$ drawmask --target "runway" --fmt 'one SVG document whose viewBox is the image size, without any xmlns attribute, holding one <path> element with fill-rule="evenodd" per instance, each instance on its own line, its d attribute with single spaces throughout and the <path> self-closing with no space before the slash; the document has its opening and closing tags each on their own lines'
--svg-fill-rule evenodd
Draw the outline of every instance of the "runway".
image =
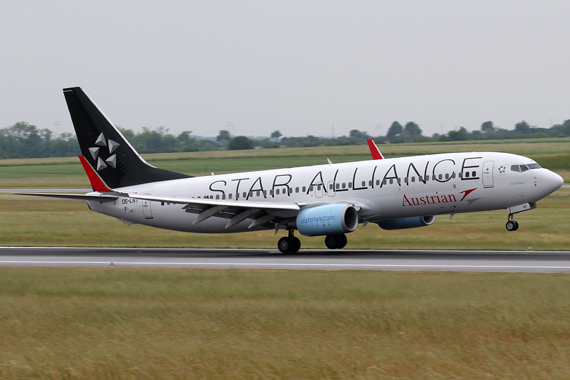
<svg viewBox="0 0 570 380">
<path fill-rule="evenodd" d="M 570 272 L 570 251 L 481 251 L 391 250 L 305 250 L 293 255 L 281 255 L 278 250 L 256 249 L 173 249 L 149 248 L 58 248 L 0 247 L 0 266 L 23 267 L 117 267 L 144 268 L 210 268 L 314 270 L 380 270 L 403 271 L 453 271 L 563 273 Z"/>
</svg>

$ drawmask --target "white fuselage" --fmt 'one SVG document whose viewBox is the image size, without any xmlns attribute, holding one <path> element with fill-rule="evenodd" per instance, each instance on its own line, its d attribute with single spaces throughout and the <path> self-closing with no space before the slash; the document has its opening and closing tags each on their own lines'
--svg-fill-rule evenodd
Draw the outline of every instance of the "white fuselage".
<svg viewBox="0 0 570 380">
<path fill-rule="evenodd" d="M 532 159 L 512 154 L 487 152 L 430 155 L 260 171 L 208 176 L 149 183 L 114 190 L 119 192 L 171 197 L 234 201 L 275 202 L 298 204 L 301 208 L 330 203 L 349 203 L 357 206 L 359 222 L 375 222 L 395 218 L 495 210 L 538 201 L 560 187 L 560 176 L 546 169 L 538 168 L 521 172 L 512 170 L 512 166 L 532 164 Z M 247 219 L 227 229 L 227 218 L 213 217 L 193 225 L 198 213 L 188 212 L 179 204 L 121 197 L 113 202 L 103 203 L 88 201 L 92 210 L 129 222 L 182 231 L 202 233 L 225 233 L 267 229 L 261 226 L 248 229 L 253 220 Z M 280 217 L 294 217 L 294 212 L 281 211 Z"/>
</svg>

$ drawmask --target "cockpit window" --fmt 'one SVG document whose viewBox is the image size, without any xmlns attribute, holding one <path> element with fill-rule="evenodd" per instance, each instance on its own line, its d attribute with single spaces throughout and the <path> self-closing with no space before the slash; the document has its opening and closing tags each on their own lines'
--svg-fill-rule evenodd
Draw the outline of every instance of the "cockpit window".
<svg viewBox="0 0 570 380">
<path fill-rule="evenodd" d="M 520 172 L 524 172 L 531 169 L 540 169 L 541 167 L 539 164 L 535 163 L 530 163 L 532 164 L 522 165 L 512 165 L 511 167 L 511 171 Z"/>
</svg>

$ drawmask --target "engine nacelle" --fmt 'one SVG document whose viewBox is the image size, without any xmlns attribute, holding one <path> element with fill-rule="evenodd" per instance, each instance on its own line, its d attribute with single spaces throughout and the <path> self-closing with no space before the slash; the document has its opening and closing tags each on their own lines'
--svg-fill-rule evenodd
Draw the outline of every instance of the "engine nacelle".
<svg viewBox="0 0 570 380">
<path fill-rule="evenodd" d="M 307 236 L 333 235 L 346 233 L 354 231 L 358 225 L 358 214 L 356 210 L 353 206 L 346 204 L 329 204 L 305 209 L 299 212 L 296 219 L 296 224 L 297 228 L 302 235 Z"/>
<path fill-rule="evenodd" d="M 382 221 L 377 223 L 382 229 L 387 230 L 392 230 L 413 228 L 422 227 L 430 225 L 434 223 L 436 216 L 422 216 L 420 217 L 410 217 L 391 219 Z"/>
</svg>

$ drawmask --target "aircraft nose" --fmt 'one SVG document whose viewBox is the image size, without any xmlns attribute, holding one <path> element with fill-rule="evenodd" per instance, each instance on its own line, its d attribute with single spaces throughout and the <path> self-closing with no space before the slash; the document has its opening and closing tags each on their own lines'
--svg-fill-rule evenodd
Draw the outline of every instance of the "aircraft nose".
<svg viewBox="0 0 570 380">
<path fill-rule="evenodd" d="M 549 170 L 546 170 L 542 179 L 542 187 L 546 190 L 547 190 L 549 194 L 557 190 L 563 185 L 564 181 L 562 177 L 556 173 L 553 172 Z"/>
</svg>

